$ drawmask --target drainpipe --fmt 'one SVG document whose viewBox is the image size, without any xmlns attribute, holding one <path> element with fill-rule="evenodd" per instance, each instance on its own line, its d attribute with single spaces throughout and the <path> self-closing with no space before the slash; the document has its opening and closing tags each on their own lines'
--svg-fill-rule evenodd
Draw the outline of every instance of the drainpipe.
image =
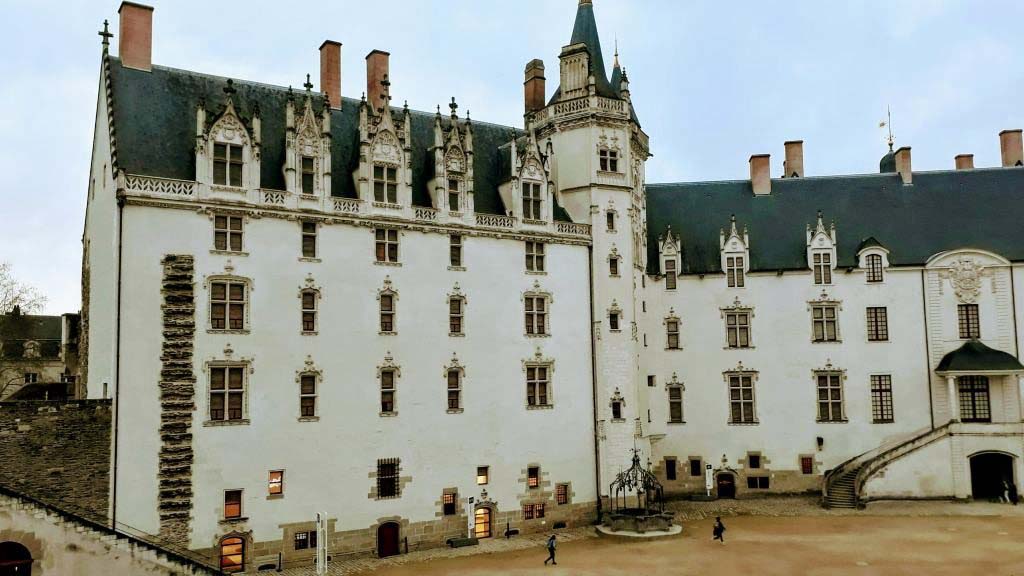
<svg viewBox="0 0 1024 576">
<path fill-rule="evenodd" d="M 117 510 L 117 470 L 119 446 L 119 410 L 121 354 L 121 310 L 122 276 L 123 234 L 123 219 L 125 199 L 124 189 L 119 187 L 116 194 L 116 200 L 118 208 L 118 240 L 117 251 L 116 296 L 117 302 L 115 310 L 115 367 L 113 413 L 113 442 L 111 476 L 111 528 L 116 530 L 117 526 L 116 516 Z"/>
<path fill-rule="evenodd" d="M 591 352 L 592 400 L 594 435 L 595 475 L 596 503 L 597 518 L 599 522 L 602 514 L 601 482 L 600 473 L 600 454 L 597 416 L 598 406 L 598 400 L 596 360 L 596 348 L 594 322 L 594 308 L 593 245 L 589 245 L 588 250 L 589 311 L 589 325 Z"/>
<path fill-rule="evenodd" d="M 928 323 L 927 300 L 926 284 L 925 277 L 926 271 L 922 268 L 921 273 L 923 323 L 925 334 L 925 348 L 926 370 L 928 381 L 928 392 L 930 421 L 932 430 L 935 429 L 932 382 L 932 370 L 930 365 L 929 342 Z"/>
</svg>

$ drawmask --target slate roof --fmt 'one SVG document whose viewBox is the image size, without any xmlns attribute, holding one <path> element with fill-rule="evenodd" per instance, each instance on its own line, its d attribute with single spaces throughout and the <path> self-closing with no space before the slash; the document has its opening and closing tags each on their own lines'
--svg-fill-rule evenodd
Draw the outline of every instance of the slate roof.
<svg viewBox="0 0 1024 576">
<path fill-rule="evenodd" d="M 600 40 L 592 3 L 586 2 L 579 4 L 572 34 L 569 45 L 573 45 L 581 43 L 586 45 L 590 58 L 591 70 L 595 78 L 595 88 L 598 95 L 609 98 L 620 99 L 619 87 L 609 82 L 601 48 Z M 560 85 L 555 91 L 548 104 L 558 101 L 561 95 Z"/>
<path fill-rule="evenodd" d="M 219 115 L 226 101 L 223 89 L 227 84 L 227 78 L 159 66 L 145 72 L 123 67 L 117 57 L 109 56 L 113 103 L 112 112 L 115 131 L 118 165 L 128 173 L 174 179 L 195 180 L 195 127 L 197 106 L 204 100 L 209 118 Z M 257 106 L 260 112 L 262 145 L 261 186 L 270 189 L 285 190 L 283 169 L 285 154 L 285 112 L 288 93 L 287 88 L 234 79 L 236 112 L 246 121 L 250 121 Z M 473 165 L 476 213 L 507 214 L 497 188 L 503 181 L 500 168 L 499 147 L 522 134 L 522 130 L 473 120 L 472 125 L 474 149 Z M 343 98 L 342 110 L 331 110 L 332 196 L 357 198 L 353 173 L 358 166 L 359 100 Z M 434 113 L 411 111 L 413 205 L 431 207 L 428 183 L 433 176 Z M 297 113 L 304 104 L 305 91 L 295 90 Z M 322 95 L 313 91 L 314 112 L 321 111 Z M 556 207 L 556 220 L 571 221 L 566 212 Z M 450 117 L 442 117 L 443 126 L 450 126 Z M 393 107 L 392 114 L 399 116 L 402 109 Z"/>
<path fill-rule="evenodd" d="M 898 174 L 880 174 L 782 179 L 771 180 L 771 195 L 755 198 L 749 180 L 647 185 L 648 272 L 659 273 L 658 239 L 669 226 L 682 241 L 682 273 L 699 274 L 720 272 L 719 229 L 729 227 L 730 215 L 736 214 L 738 228 L 748 227 L 750 239 L 750 266 L 753 271 L 806 270 L 806 226 L 816 223 L 816 212 L 822 210 L 826 225 L 835 220 L 838 235 L 837 264 L 841 267 L 855 267 L 857 248 L 862 239 L 873 237 L 890 251 L 889 260 L 892 265 L 921 265 L 938 252 L 968 247 L 992 251 L 1016 262 L 1024 260 L 1024 168 L 996 168 L 954 171 L 914 172 L 912 185 L 904 186 Z"/>
<path fill-rule="evenodd" d="M 1024 371 L 1024 366 L 1011 354 L 991 348 L 977 340 L 970 340 L 956 350 L 945 355 L 937 367 L 936 372 L 1011 371 Z"/>
<path fill-rule="evenodd" d="M 0 315 L 0 343 L 2 343 L 2 354 L 0 358 L 12 360 L 20 360 L 24 358 L 24 344 L 29 341 L 39 342 L 40 359 L 59 358 L 62 338 L 62 318 L 57 316 L 17 315 L 16 314 Z"/>
</svg>

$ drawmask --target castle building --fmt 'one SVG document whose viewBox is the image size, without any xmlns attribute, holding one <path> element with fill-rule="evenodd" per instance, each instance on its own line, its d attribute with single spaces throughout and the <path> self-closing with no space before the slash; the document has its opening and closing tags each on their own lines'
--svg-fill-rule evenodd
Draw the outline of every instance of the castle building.
<svg viewBox="0 0 1024 576">
<path fill-rule="evenodd" d="M 591 0 L 580 0 L 572 36 L 559 57 L 557 89 L 549 91 L 543 61 L 526 64 L 522 128 L 472 121 L 453 98 L 446 111 L 417 112 L 394 101 L 410 88 L 390 76 L 388 52 L 368 53 L 364 97 L 342 98 L 339 42 L 322 43 L 319 87 L 286 88 L 153 65 L 152 8 L 125 1 L 120 8 L 119 55 L 110 55 L 105 31 L 83 257 L 83 371 L 89 396 L 116 398 L 111 513 L 116 521 L 212 556 L 228 571 L 313 561 L 317 538 L 327 537 L 331 554 L 370 553 L 384 556 L 472 535 L 482 538 L 589 523 L 598 516 L 610 482 L 637 449 L 673 495 L 710 492 L 720 498 L 817 491 L 834 507 L 885 497 L 986 497 L 1024 472 L 1017 286 L 1024 254 L 1018 223 L 1024 215 L 1021 131 L 1001 133 L 1003 167 L 976 170 L 969 157 L 958 157 L 956 171 L 914 172 L 909 147 L 888 153 L 876 175 L 806 177 L 801 142 L 786 142 L 786 173 L 772 179 L 767 156 L 752 156 L 749 181 L 649 185 L 644 178 L 650 143 L 631 102 L 629 80 L 617 57 L 608 74 Z M 327 519 L 326 533 L 315 530 L 317 513 Z"/>
</svg>

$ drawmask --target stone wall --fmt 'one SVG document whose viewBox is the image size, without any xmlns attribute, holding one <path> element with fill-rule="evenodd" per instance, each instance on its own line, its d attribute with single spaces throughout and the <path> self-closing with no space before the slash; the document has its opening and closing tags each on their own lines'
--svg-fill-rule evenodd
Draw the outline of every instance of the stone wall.
<svg viewBox="0 0 1024 576">
<path fill-rule="evenodd" d="M 107 400 L 0 403 L 0 464 L 0 483 L 23 493 L 45 496 L 77 510 L 85 511 L 91 516 L 106 518 L 108 510 L 111 426 L 111 402 Z"/>
</svg>

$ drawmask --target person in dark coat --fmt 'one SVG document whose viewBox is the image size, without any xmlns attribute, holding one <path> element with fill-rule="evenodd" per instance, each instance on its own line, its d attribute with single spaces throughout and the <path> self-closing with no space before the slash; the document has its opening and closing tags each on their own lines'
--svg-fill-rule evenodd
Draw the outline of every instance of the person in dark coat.
<svg viewBox="0 0 1024 576">
<path fill-rule="evenodd" d="M 720 517 L 716 517 L 716 520 L 713 529 L 713 540 L 719 540 L 724 546 L 724 533 L 726 529 L 722 522 Z"/>
<path fill-rule="evenodd" d="M 555 560 L 556 546 L 556 537 L 553 533 L 547 541 L 546 545 L 549 555 L 543 564 L 547 565 L 549 561 L 554 565 L 558 565 Z"/>
<path fill-rule="evenodd" d="M 1018 504 L 1019 497 L 1018 490 L 1017 486 L 1015 482 L 1010 482 L 1008 490 L 1010 502 L 1014 505 Z"/>
</svg>

